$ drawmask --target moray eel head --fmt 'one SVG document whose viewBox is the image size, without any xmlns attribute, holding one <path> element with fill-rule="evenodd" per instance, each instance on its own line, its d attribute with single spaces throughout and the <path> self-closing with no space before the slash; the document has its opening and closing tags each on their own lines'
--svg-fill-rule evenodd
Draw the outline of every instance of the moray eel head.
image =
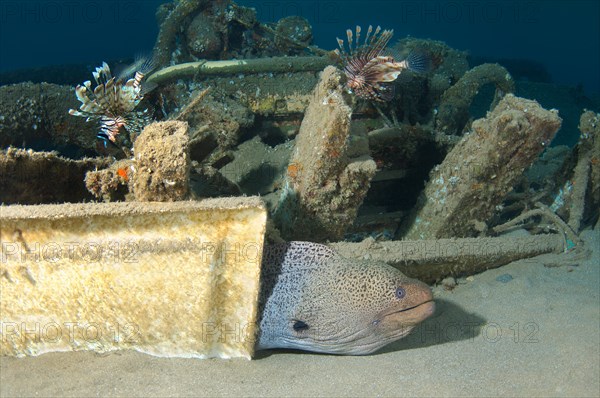
<svg viewBox="0 0 600 398">
<path fill-rule="evenodd" d="M 425 283 L 407 277 L 398 270 L 386 264 L 350 260 L 341 257 L 325 246 L 306 242 L 291 242 L 275 256 L 267 254 L 268 263 L 262 293 L 262 315 L 258 348 L 288 348 L 333 354 L 360 355 L 370 354 L 384 346 L 405 336 L 418 324 L 434 313 L 435 306 L 431 291 Z M 270 268 L 274 264 L 280 265 Z"/>
<path fill-rule="evenodd" d="M 418 324 L 434 313 L 435 307 L 431 291 L 428 286 L 419 281 L 405 277 L 398 280 L 395 288 L 396 300 L 390 298 L 387 304 L 386 309 L 380 312 L 374 317 L 373 326 L 377 329 L 376 333 L 383 336 L 383 338 L 390 337 L 394 340 L 403 337 L 407 334 Z M 405 296 L 401 299 L 400 300 L 400 296 Z"/>
</svg>

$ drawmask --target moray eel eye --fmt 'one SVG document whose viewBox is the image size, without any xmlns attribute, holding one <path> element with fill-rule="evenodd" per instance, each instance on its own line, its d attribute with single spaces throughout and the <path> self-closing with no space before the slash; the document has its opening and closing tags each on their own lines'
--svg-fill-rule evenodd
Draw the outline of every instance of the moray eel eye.
<svg viewBox="0 0 600 398">
<path fill-rule="evenodd" d="M 294 331 L 298 332 L 307 330 L 310 327 L 304 322 L 299 320 L 295 320 L 293 326 Z"/>
<path fill-rule="evenodd" d="M 395 294 L 396 298 L 400 299 L 404 298 L 406 294 L 405 290 L 401 287 L 398 287 L 396 290 Z"/>
</svg>

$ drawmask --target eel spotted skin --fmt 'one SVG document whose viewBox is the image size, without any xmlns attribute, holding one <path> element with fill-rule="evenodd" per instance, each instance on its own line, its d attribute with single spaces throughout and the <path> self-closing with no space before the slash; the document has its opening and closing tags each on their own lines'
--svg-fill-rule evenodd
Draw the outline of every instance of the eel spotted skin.
<svg viewBox="0 0 600 398">
<path fill-rule="evenodd" d="M 431 291 L 426 284 L 407 277 L 398 270 L 384 263 L 368 262 L 345 259 L 326 246 L 308 242 L 290 242 L 265 247 L 261 277 L 261 290 L 259 299 L 260 333 L 256 349 L 284 348 L 345 355 L 364 355 L 372 353 L 384 346 L 407 335 L 417 324 L 433 314 L 435 307 Z"/>
</svg>

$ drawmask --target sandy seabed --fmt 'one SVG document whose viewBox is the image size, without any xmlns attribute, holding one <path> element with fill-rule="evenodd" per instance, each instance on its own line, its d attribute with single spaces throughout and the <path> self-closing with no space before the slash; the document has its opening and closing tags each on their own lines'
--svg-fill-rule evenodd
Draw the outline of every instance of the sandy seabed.
<svg viewBox="0 0 600 398">
<path fill-rule="evenodd" d="M 589 259 L 578 263 L 565 262 L 563 266 L 552 268 L 543 266 L 548 255 L 520 261 L 461 280 L 454 290 L 434 289 L 437 306 L 436 314 L 425 322 L 408 337 L 388 346 L 374 355 L 358 357 L 323 355 L 286 351 L 261 351 L 254 360 L 188 359 L 158 358 L 135 352 L 120 352 L 102 355 L 87 352 L 53 353 L 27 358 L 0 357 L 0 393 L 1 397 L 18 396 L 339 396 L 556 396 L 600 397 L 600 231 L 584 231 L 582 237 L 593 252 Z"/>
</svg>

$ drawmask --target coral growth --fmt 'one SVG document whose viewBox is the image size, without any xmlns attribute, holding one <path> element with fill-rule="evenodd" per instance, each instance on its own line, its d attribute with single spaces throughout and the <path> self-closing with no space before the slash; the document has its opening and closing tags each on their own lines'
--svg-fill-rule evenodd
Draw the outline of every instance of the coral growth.
<svg viewBox="0 0 600 398">
<path fill-rule="evenodd" d="M 160 30 L 152 57 L 162 69 L 144 79 L 145 70 L 130 69 L 130 76 L 113 77 L 106 63 L 94 71 L 95 87 L 88 81 L 76 88 L 78 103 L 70 87 L 26 84 L 0 87 L 0 145 L 34 146 L 35 150 L 54 150 L 79 158 L 96 151 L 122 160 L 87 173 L 86 184 L 95 197 L 105 200 L 178 200 L 192 197 L 261 194 L 269 204 L 276 203 L 276 221 L 286 239 L 334 240 L 344 237 L 358 239 L 365 234 L 384 239 L 393 238 L 409 213 L 420 214 L 411 228 L 411 236 L 464 236 L 477 234 L 534 205 L 538 200 L 548 205 L 556 198 L 558 217 L 574 217 L 572 229 L 580 229 L 597 214 L 574 204 L 591 198 L 596 208 L 600 202 L 598 149 L 589 153 L 584 136 L 595 129 L 597 115 L 582 118 L 582 140 L 567 164 L 553 183 L 539 183 L 521 173 L 549 140 L 558 119 L 521 99 L 509 99 L 500 113 L 491 113 L 488 119 L 472 122 L 473 118 L 494 107 L 516 84 L 503 66 L 485 63 L 470 70 L 466 52 L 455 50 L 440 42 L 406 37 L 390 48 L 392 31 L 375 28 L 348 30 L 335 53 L 312 46 L 312 28 L 304 17 L 285 16 L 271 24 L 260 23 L 256 10 L 227 1 L 175 0 L 158 8 Z M 559 91 L 565 102 L 543 102 L 550 88 L 519 82 L 519 94 L 561 109 L 561 115 L 595 105 L 576 101 L 577 91 Z M 152 115 L 170 122 L 151 126 L 138 136 L 149 119 L 143 101 L 156 105 Z M 435 170 L 425 192 L 428 203 L 414 206 L 432 168 L 444 160 Z M 103 142 L 95 139 L 96 128 L 84 119 L 98 120 Z M 496 94 L 492 101 L 482 100 L 495 85 Z M 504 197 L 513 183 L 518 185 L 514 196 Z M 142 101 L 151 84 L 160 87 Z M 56 179 L 62 184 L 70 184 L 71 179 Z M 410 72 L 427 67 L 427 73 Z M 574 176 L 592 175 L 586 181 Z"/>
<path fill-rule="evenodd" d="M 71 156 L 81 157 L 86 154 L 92 154 L 95 150 L 96 143 L 94 126 L 85 123 L 84 119 L 71 117 L 64 111 L 70 106 L 76 106 L 78 102 L 74 96 L 72 87 L 46 83 L 35 84 L 27 82 L 12 85 L 0 86 L 0 147 L 5 148 L 11 145 L 39 150 L 58 150 L 62 153 L 68 150 Z"/>
<path fill-rule="evenodd" d="M 412 278 L 416 278 L 427 283 L 435 283 L 450 275 L 457 276 L 477 274 L 486 270 L 505 265 L 511 262 L 545 253 L 562 253 L 564 249 L 564 238 L 556 234 L 542 234 L 544 235 L 465 238 L 402 240 L 376 242 L 370 238 L 358 243 L 350 242 L 336 242 L 328 245 L 344 257 L 363 260 L 367 252 L 371 261 L 381 261 L 393 266 Z"/>
<path fill-rule="evenodd" d="M 374 162 L 367 154 L 350 160 L 349 152 L 351 108 L 344 97 L 344 90 L 341 83 L 342 75 L 336 68 L 330 66 L 323 71 L 301 125 L 280 201 L 275 214 L 276 221 L 285 239 L 305 239 L 317 241 L 340 239 L 356 217 L 357 211 L 369 187 L 369 182 L 377 170 Z"/>
<path fill-rule="evenodd" d="M 198 58 L 209 59 L 218 56 L 223 49 L 223 41 L 220 33 L 218 29 L 218 25 L 213 17 L 201 13 L 194 18 L 186 30 L 186 36 L 188 49 L 191 54 Z"/>
<path fill-rule="evenodd" d="M 505 94 L 514 92 L 514 81 L 506 69 L 498 64 L 484 64 L 476 67 L 465 73 L 458 82 L 444 92 L 439 107 L 439 112 L 436 119 L 436 130 L 451 134 L 459 134 L 465 126 L 469 118 L 469 108 L 474 98 L 482 86 L 489 83 L 493 83 L 496 87 L 496 96 L 494 102 L 490 108 L 493 109 L 496 103 Z"/>
<path fill-rule="evenodd" d="M 98 199 L 105 201 L 113 201 L 124 200 L 129 190 L 128 186 L 135 169 L 133 165 L 133 161 L 129 159 L 125 159 L 113 163 L 108 167 L 100 170 L 88 171 L 85 177 L 85 183 L 87 190 Z"/>
<path fill-rule="evenodd" d="M 238 5 L 232 1 L 181 0 L 161 6 L 157 15 L 161 26 L 154 48 L 154 55 L 159 65 L 164 67 L 201 60 L 236 59 L 257 59 L 276 56 L 299 55 L 308 52 L 325 56 L 328 52 L 311 45 L 312 39 L 312 27 L 305 18 L 298 16 L 288 16 L 281 18 L 275 25 L 259 23 L 255 9 Z"/>
<path fill-rule="evenodd" d="M 572 196 L 573 196 L 569 217 L 569 224 L 577 233 L 580 228 L 580 224 L 585 218 L 597 221 L 600 219 L 599 215 L 600 201 L 600 115 L 591 111 L 585 111 L 581 114 L 579 127 L 581 132 L 580 139 L 576 149 L 577 159 L 577 163 L 573 171 L 573 175 L 572 179 L 574 187 Z"/>
<path fill-rule="evenodd" d="M 9 204 L 34 204 L 64 202 L 80 202 L 94 199 L 87 191 L 83 183 L 84 177 L 90 170 L 107 167 L 111 161 L 104 158 L 86 158 L 79 160 L 68 159 L 57 155 L 56 152 L 35 152 L 31 150 L 9 148 L 0 152 L 0 203 Z"/>
<path fill-rule="evenodd" d="M 134 195 L 137 201 L 174 201 L 186 199 L 189 193 L 189 186 L 190 166 L 188 124 L 180 121 L 169 121 L 149 124 L 134 144 L 135 160 L 135 171 L 132 177 Z"/>
<path fill-rule="evenodd" d="M 174 2 L 170 8 L 164 7 L 160 9 L 162 15 L 164 15 L 156 41 L 153 52 L 153 57 L 158 66 L 168 66 L 171 61 L 172 54 L 176 47 L 177 35 L 181 30 L 184 25 L 185 21 L 200 10 L 208 5 L 210 1 L 204 0 L 182 0 Z"/>
<path fill-rule="evenodd" d="M 561 125 L 561 120 L 555 111 L 548 111 L 539 106 L 537 102 L 516 97 L 508 93 L 488 116 L 473 123 L 473 132 L 465 136 L 433 171 L 427 184 L 421 203 L 413 214 L 412 223 L 404 238 L 409 239 L 418 239 L 473 236 L 485 232 L 486 222 L 526 168 L 534 161 L 550 142 Z"/>
<path fill-rule="evenodd" d="M 282 53 L 289 54 L 297 54 L 310 45 L 312 41 L 312 27 L 308 21 L 304 18 L 299 16 L 289 16 L 281 19 L 277 22 L 275 40 L 275 45 Z"/>
</svg>

